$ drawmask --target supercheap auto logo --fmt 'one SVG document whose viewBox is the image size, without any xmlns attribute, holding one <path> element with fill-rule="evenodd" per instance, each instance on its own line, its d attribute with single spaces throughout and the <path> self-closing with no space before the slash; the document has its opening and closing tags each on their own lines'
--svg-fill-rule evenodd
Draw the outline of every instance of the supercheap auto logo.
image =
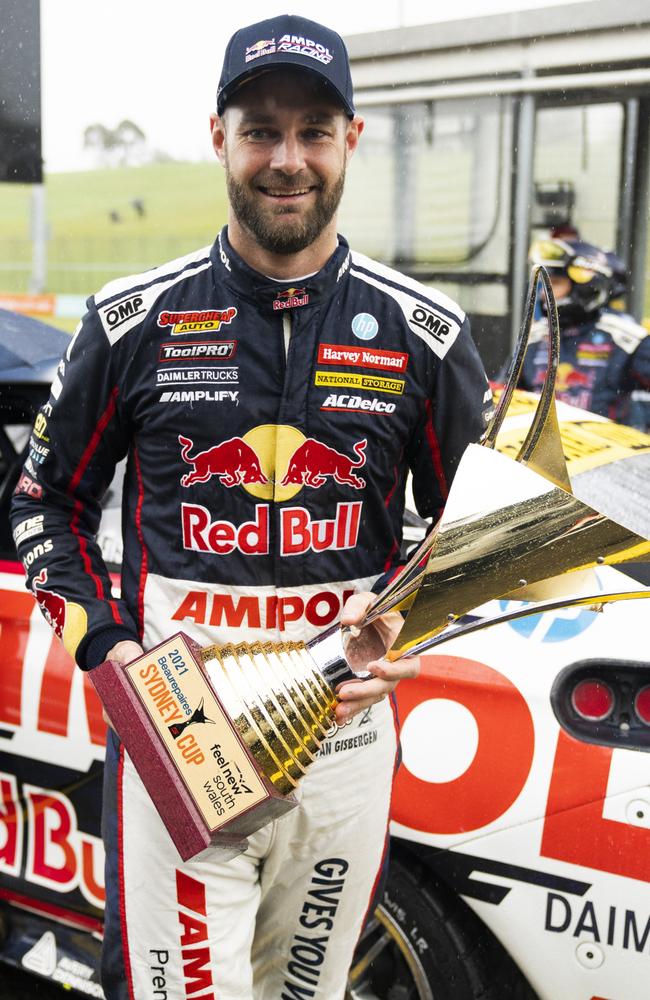
<svg viewBox="0 0 650 1000">
<path fill-rule="evenodd" d="M 176 312 L 162 311 L 158 317 L 158 325 L 163 328 L 172 327 L 170 334 L 174 336 L 199 332 L 218 331 L 222 325 L 230 324 L 237 314 L 237 310 L 234 306 L 221 310 L 207 310 Z"/>
</svg>

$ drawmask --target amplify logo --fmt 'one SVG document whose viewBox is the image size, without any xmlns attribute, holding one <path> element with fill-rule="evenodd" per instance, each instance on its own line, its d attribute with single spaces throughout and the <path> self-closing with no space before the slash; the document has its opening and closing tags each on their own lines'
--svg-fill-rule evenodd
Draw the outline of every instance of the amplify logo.
<svg viewBox="0 0 650 1000">
<path fill-rule="evenodd" d="M 237 308 L 229 307 L 223 310 L 209 310 L 178 312 L 162 311 L 158 317 L 158 326 L 163 327 L 172 327 L 171 332 L 172 336 L 208 331 L 218 331 L 222 325 L 230 324 L 237 314 Z"/>
<path fill-rule="evenodd" d="M 289 288 L 278 292 L 275 299 L 272 304 L 275 311 L 300 307 L 309 304 L 309 295 L 305 287 L 301 288 Z"/>
</svg>

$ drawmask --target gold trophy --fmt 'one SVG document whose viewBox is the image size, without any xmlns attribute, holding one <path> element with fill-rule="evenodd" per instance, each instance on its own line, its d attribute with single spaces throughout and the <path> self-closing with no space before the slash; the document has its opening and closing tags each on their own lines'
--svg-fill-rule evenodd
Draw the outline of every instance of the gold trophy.
<svg viewBox="0 0 650 1000">
<path fill-rule="evenodd" d="M 468 446 L 461 460 L 443 514 L 396 579 L 378 596 L 357 628 L 334 626 L 307 642 L 257 642 L 201 647 L 181 632 L 125 667 L 106 661 L 89 675 L 184 861 L 210 846 L 225 860 L 245 849 L 247 836 L 298 803 L 293 793 L 334 724 L 337 685 L 347 680 L 367 678 L 366 664 L 384 655 L 392 660 L 421 653 L 455 637 L 517 617 L 569 605 L 601 606 L 610 601 L 650 596 L 646 589 L 576 597 L 576 573 L 599 565 L 648 558 L 650 541 L 592 509 L 573 495 L 562 448 L 554 398 L 560 343 L 559 325 L 550 280 L 543 266 L 533 270 L 522 329 L 504 391 L 481 443 Z M 549 324 L 548 373 L 528 435 L 514 460 L 495 451 L 496 438 L 507 412 L 527 348 L 539 282 L 545 294 Z M 499 597 L 530 602 L 524 608 L 487 619 L 462 620 L 467 612 Z M 386 652 L 373 622 L 381 615 L 394 610 L 404 613 L 405 622 L 394 645 Z"/>
</svg>

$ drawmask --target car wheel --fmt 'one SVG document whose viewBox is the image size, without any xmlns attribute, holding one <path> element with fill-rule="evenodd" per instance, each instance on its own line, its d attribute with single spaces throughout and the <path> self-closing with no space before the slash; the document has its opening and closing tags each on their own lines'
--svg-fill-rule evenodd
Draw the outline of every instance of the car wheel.
<svg viewBox="0 0 650 1000">
<path fill-rule="evenodd" d="M 442 886 L 433 883 L 430 874 L 413 863 L 394 858 L 391 862 L 382 901 L 366 924 L 356 949 L 349 976 L 346 1000 L 482 1000 L 505 996 L 500 957 L 495 954 L 490 934 L 464 904 Z"/>
</svg>

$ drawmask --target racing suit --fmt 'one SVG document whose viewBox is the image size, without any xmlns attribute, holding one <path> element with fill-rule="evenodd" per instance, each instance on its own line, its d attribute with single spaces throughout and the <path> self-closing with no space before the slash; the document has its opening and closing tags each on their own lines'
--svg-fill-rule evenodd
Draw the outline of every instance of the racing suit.
<svg viewBox="0 0 650 1000">
<path fill-rule="evenodd" d="M 644 327 L 637 324 L 631 316 L 612 309 L 603 309 L 597 316 L 580 325 L 564 327 L 561 332 L 561 346 L 556 385 L 556 397 L 579 407 L 627 424 L 632 424 L 643 430 L 650 425 L 650 410 L 639 405 L 650 388 L 650 337 Z M 519 384 L 523 388 L 539 392 L 544 381 L 548 362 L 546 336 L 548 328 L 547 320 L 541 320 L 532 327 L 530 344 L 525 357 Z"/>
<path fill-rule="evenodd" d="M 15 537 L 32 589 L 44 613 L 82 668 L 93 668 L 119 639 L 133 638 L 149 648 L 181 629 L 202 644 L 307 637 L 336 621 L 348 594 L 374 586 L 399 566 L 405 482 L 410 467 L 417 509 L 425 518 L 438 515 L 464 446 L 480 437 L 492 395 L 460 307 L 443 295 L 351 251 L 343 239 L 323 270 L 294 284 L 273 281 L 252 270 L 232 251 L 224 228 L 214 245 L 146 273 L 113 281 L 94 297 L 59 367 L 50 398 L 36 419 L 28 459 L 13 502 Z M 397 736 L 388 699 L 331 736 L 302 782 L 302 805 L 251 837 L 248 852 L 225 864 L 203 860 L 182 864 L 126 753 L 110 732 L 107 752 L 103 819 L 107 888 L 103 983 L 109 999 L 198 996 L 208 998 L 342 997 L 351 955 L 382 864 Z M 123 529 L 124 545 L 120 598 L 115 597 L 95 539 L 103 494 L 124 455 Z"/>
</svg>

